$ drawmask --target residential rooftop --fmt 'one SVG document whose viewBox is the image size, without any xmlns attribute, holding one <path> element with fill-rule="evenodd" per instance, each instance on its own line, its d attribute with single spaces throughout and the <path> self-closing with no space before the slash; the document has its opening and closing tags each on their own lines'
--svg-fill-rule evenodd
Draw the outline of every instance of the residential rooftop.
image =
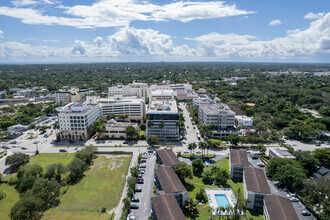
<svg viewBox="0 0 330 220">
<path fill-rule="evenodd" d="M 279 147 L 275 149 L 271 149 L 272 152 L 278 157 L 291 159 L 295 159 L 295 156 L 292 155 L 287 148 L 283 147 Z"/>
<path fill-rule="evenodd" d="M 165 193 L 168 194 L 176 192 L 182 192 L 186 191 L 185 187 L 184 186 L 172 167 L 161 167 L 155 169 L 155 173 L 162 188 Z"/>
<path fill-rule="evenodd" d="M 60 113 L 73 114 L 82 114 L 87 112 L 91 109 L 97 105 L 98 104 L 88 104 L 87 106 L 86 102 L 80 102 L 76 103 L 72 102 L 62 107 L 59 107 L 55 109 Z"/>
<path fill-rule="evenodd" d="M 178 203 L 173 195 L 159 195 L 161 196 L 152 197 L 151 200 L 152 205 L 156 216 L 158 220 L 184 220 L 186 219 Z"/>
<path fill-rule="evenodd" d="M 287 198 L 282 197 L 277 195 L 266 195 L 264 198 L 264 202 L 268 211 L 269 219 L 272 220 L 299 220 L 299 219 L 292 205 L 291 201 Z"/>
<path fill-rule="evenodd" d="M 251 167 L 245 167 L 244 170 L 244 174 L 246 187 L 248 191 L 253 192 L 268 194 L 272 193 L 270 191 L 270 189 L 264 172 L 262 169 Z"/>
<path fill-rule="evenodd" d="M 233 165 L 247 167 L 249 166 L 249 163 L 246 151 L 242 150 L 230 149 L 230 159 L 231 165 Z"/>
<path fill-rule="evenodd" d="M 162 162 L 165 166 L 172 166 L 178 164 L 180 162 L 179 160 L 172 150 L 173 149 L 159 149 L 161 150 L 157 150 L 156 152 Z"/>
</svg>

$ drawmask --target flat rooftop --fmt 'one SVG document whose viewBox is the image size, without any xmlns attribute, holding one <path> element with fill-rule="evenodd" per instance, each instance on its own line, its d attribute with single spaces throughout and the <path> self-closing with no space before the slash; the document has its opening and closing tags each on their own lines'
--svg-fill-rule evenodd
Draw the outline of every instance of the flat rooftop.
<svg viewBox="0 0 330 220">
<path fill-rule="evenodd" d="M 287 198 L 275 195 L 266 195 L 264 198 L 264 202 L 267 208 L 269 216 L 271 220 L 299 220 L 299 219 L 292 205 L 291 201 Z"/>
<path fill-rule="evenodd" d="M 186 219 L 178 203 L 173 195 L 159 195 L 161 196 L 152 197 L 151 200 L 152 205 L 156 216 L 158 220 L 184 220 Z"/>
<path fill-rule="evenodd" d="M 235 114 L 226 104 L 222 103 L 202 103 L 201 105 L 200 103 L 200 108 L 207 114 L 219 114 L 219 112 L 227 112 L 227 114 Z"/>
<path fill-rule="evenodd" d="M 172 167 L 161 167 L 155 169 L 155 173 L 160 184 L 163 190 L 166 194 L 174 193 L 175 192 L 182 192 L 186 191 L 185 187 L 184 186 Z"/>
<path fill-rule="evenodd" d="M 129 103 L 127 102 L 134 104 L 132 103 L 141 104 L 139 103 L 144 102 L 144 99 L 142 98 L 138 98 L 135 96 L 122 96 L 118 95 L 120 96 L 113 96 L 105 98 L 98 98 L 95 100 L 99 103 L 118 103 L 122 102 L 125 103 Z"/>
<path fill-rule="evenodd" d="M 287 148 L 283 147 L 279 147 L 275 149 L 271 149 L 272 152 L 278 157 L 284 158 L 295 159 L 295 155 L 294 157 L 291 153 L 290 154 Z"/>
<path fill-rule="evenodd" d="M 172 166 L 178 164 L 180 162 L 179 160 L 172 150 L 173 149 L 159 149 L 161 150 L 157 150 L 156 152 L 162 162 L 165 166 Z"/>
<path fill-rule="evenodd" d="M 269 194 L 271 193 L 270 190 L 264 171 L 262 169 L 251 167 L 245 167 L 244 170 L 245 183 L 248 191 L 261 193 L 265 194 Z"/>
<path fill-rule="evenodd" d="M 249 163 L 246 151 L 233 149 L 230 149 L 230 161 L 231 165 L 233 165 L 247 167 L 249 166 Z"/>
<path fill-rule="evenodd" d="M 149 107 L 147 113 L 161 113 L 174 114 L 178 114 L 178 110 L 177 105 L 175 100 L 154 100 L 150 102 Z"/>
<path fill-rule="evenodd" d="M 55 109 L 60 113 L 71 114 L 82 114 L 87 112 L 97 105 L 98 104 L 92 104 L 78 103 L 74 103 L 72 102 L 62 107 L 59 107 Z"/>
</svg>

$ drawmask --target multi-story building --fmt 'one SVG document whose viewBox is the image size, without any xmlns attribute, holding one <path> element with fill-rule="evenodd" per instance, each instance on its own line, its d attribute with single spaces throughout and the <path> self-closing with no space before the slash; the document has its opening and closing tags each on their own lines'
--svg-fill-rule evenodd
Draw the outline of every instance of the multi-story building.
<svg viewBox="0 0 330 220">
<path fill-rule="evenodd" d="M 237 126 L 239 126 L 252 127 L 253 125 L 253 119 L 252 117 L 248 117 L 244 115 L 236 115 L 235 118 L 237 121 Z"/>
<path fill-rule="evenodd" d="M 112 114 L 116 115 L 117 116 L 126 114 L 129 116 L 128 120 L 132 122 L 142 122 L 145 114 L 145 99 L 143 98 L 131 97 L 124 97 L 121 95 L 116 95 L 116 96 L 105 98 L 101 98 L 94 96 L 87 96 L 85 101 L 89 104 L 99 104 L 102 110 L 102 115 L 105 116 Z"/>
<path fill-rule="evenodd" d="M 222 138 L 226 137 L 230 134 L 234 133 L 238 133 L 237 132 L 235 128 L 235 114 L 226 104 L 222 103 L 216 103 L 212 104 L 199 104 L 199 118 L 202 124 L 207 125 L 209 125 L 213 124 L 216 126 L 216 130 L 212 131 L 212 136 L 215 138 Z"/>
<path fill-rule="evenodd" d="M 175 167 L 180 161 L 177 157 L 172 150 L 173 149 L 160 149 L 156 151 L 156 159 L 159 167 L 160 166 L 166 166 Z"/>
<path fill-rule="evenodd" d="M 147 127 L 147 136 L 151 135 L 155 135 L 161 140 L 168 140 L 175 141 L 180 139 L 179 127 L 177 123 L 179 120 L 179 115 L 177 105 L 175 100 L 152 100 L 150 104 L 149 103 L 149 108 L 147 112 L 147 119 L 146 123 Z"/>
<path fill-rule="evenodd" d="M 5 91 L 0 91 L 0 99 L 6 99 L 7 95 L 7 92 Z"/>
<path fill-rule="evenodd" d="M 136 96 L 139 98 L 145 98 L 145 99 L 149 97 L 149 88 L 147 83 L 130 83 L 132 84 L 124 85 L 119 85 L 111 87 L 108 88 L 108 95 L 111 96 L 119 95 L 128 96 Z"/>
<path fill-rule="evenodd" d="M 299 218 L 293 206 L 291 201 L 287 198 L 281 196 L 275 195 L 266 195 L 264 198 L 264 219 L 267 220 L 299 220 Z"/>
<path fill-rule="evenodd" d="M 86 102 L 80 103 L 72 103 L 74 102 L 68 104 L 63 107 L 60 107 L 56 109 L 58 113 L 59 131 L 60 129 L 59 135 L 60 139 L 87 139 L 89 136 L 88 128 L 92 125 L 92 123 L 98 120 L 101 116 L 101 108 L 96 104 L 86 104 Z"/>
<path fill-rule="evenodd" d="M 175 95 L 174 90 L 170 89 L 154 89 L 156 90 L 151 90 L 150 93 L 151 100 L 174 100 Z"/>
<path fill-rule="evenodd" d="M 189 199 L 189 194 L 179 178 L 172 167 L 161 167 L 155 169 L 154 180 L 155 178 L 155 184 L 157 188 L 156 194 L 159 195 L 164 194 L 173 195 L 179 204 L 180 207 L 184 207 L 186 203 Z"/>
<path fill-rule="evenodd" d="M 243 183 L 244 195 L 246 199 L 250 199 L 247 205 L 247 208 L 252 209 L 258 208 L 262 208 L 264 203 L 264 196 L 267 195 L 271 194 L 271 193 L 265 174 L 264 170 L 263 170 L 259 168 L 249 167 L 245 167 L 243 173 Z"/>
<path fill-rule="evenodd" d="M 23 90 L 17 91 L 17 95 L 19 96 L 23 96 L 27 98 L 32 98 L 36 96 L 36 94 L 35 90 L 30 89 L 27 89 Z"/>
<path fill-rule="evenodd" d="M 55 93 L 56 103 L 61 104 L 69 102 L 82 102 L 89 92 L 89 90 L 80 90 L 77 88 L 73 88 L 66 90 L 62 90 L 58 91 Z"/>
<path fill-rule="evenodd" d="M 139 128 L 139 127 L 137 123 L 125 122 L 119 122 L 113 119 L 112 119 L 108 121 L 105 126 L 105 131 L 99 134 L 99 137 L 116 138 L 126 138 L 126 128 L 130 126 L 134 127 L 138 132 Z"/>
<path fill-rule="evenodd" d="M 214 101 L 208 97 L 201 97 L 199 98 L 193 99 L 193 106 L 196 106 L 197 107 L 201 104 L 213 104 L 216 102 Z"/>
<path fill-rule="evenodd" d="M 243 179 L 243 170 L 245 167 L 249 167 L 249 163 L 246 151 L 242 150 L 230 149 L 229 165 L 230 175 L 231 178 L 241 180 Z"/>
<path fill-rule="evenodd" d="M 291 159 L 296 159 L 295 156 L 292 155 L 287 148 L 283 147 L 279 147 L 275 149 L 270 149 L 269 152 L 269 157 L 272 158 L 277 157 Z"/>
<path fill-rule="evenodd" d="M 151 213 L 154 218 L 154 219 L 161 220 L 184 220 L 186 219 L 178 203 L 173 195 L 160 195 L 151 198 L 151 205 L 152 213 Z"/>
</svg>

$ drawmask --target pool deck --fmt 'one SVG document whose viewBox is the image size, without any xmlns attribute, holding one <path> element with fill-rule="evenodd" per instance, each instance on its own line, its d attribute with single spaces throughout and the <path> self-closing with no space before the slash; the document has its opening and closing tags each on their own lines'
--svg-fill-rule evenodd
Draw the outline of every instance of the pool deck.
<svg viewBox="0 0 330 220">
<path fill-rule="evenodd" d="M 231 207 L 235 206 L 235 205 L 237 201 L 232 189 L 228 188 L 212 188 L 208 189 L 205 189 L 205 191 L 207 195 L 210 207 L 212 207 L 212 214 L 215 215 L 219 215 L 218 210 L 217 211 L 218 206 L 217 199 L 216 201 L 215 195 L 224 195 L 226 196 L 229 203 Z M 228 211 L 223 211 L 225 212 L 221 212 L 221 215 L 228 215 L 231 214 L 226 212 Z"/>
</svg>

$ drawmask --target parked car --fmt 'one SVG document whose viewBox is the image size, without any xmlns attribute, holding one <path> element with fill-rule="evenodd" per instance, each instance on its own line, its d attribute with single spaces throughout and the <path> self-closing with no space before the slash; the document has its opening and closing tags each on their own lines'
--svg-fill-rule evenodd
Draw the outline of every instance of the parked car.
<svg viewBox="0 0 330 220">
<path fill-rule="evenodd" d="M 129 216 L 128 215 L 127 220 L 136 220 L 136 217 L 134 216 Z"/>
<path fill-rule="evenodd" d="M 294 197 L 290 197 L 290 201 L 293 202 L 299 202 L 298 198 Z"/>
<path fill-rule="evenodd" d="M 25 147 L 20 148 L 23 150 L 27 150 L 27 148 Z"/>
<path fill-rule="evenodd" d="M 139 198 L 133 197 L 131 200 L 131 202 L 139 202 Z"/>
<path fill-rule="evenodd" d="M 131 204 L 130 208 L 133 209 L 138 209 L 140 207 L 136 204 Z"/>
<path fill-rule="evenodd" d="M 140 163 L 139 168 L 146 168 L 146 164 L 144 163 L 142 164 L 141 165 Z"/>
<path fill-rule="evenodd" d="M 304 216 L 311 216 L 311 213 L 309 211 L 305 210 L 300 213 Z"/>
<path fill-rule="evenodd" d="M 251 158 L 254 159 L 258 159 L 258 156 L 255 154 L 251 154 Z"/>
<path fill-rule="evenodd" d="M 201 151 L 197 151 L 196 154 L 201 154 Z"/>
<path fill-rule="evenodd" d="M 16 144 L 18 142 L 14 140 L 9 142 L 11 143 L 9 144 Z"/>
<path fill-rule="evenodd" d="M 135 190 L 135 192 L 142 192 L 142 188 L 138 187 L 136 187 Z"/>
<path fill-rule="evenodd" d="M 38 144 L 40 142 L 38 141 L 34 141 L 33 144 Z"/>
<path fill-rule="evenodd" d="M 261 167 L 265 167 L 265 164 L 261 163 L 258 163 L 258 166 Z"/>
<path fill-rule="evenodd" d="M 184 151 L 184 154 L 189 154 L 189 151 Z"/>
<path fill-rule="evenodd" d="M 139 162 L 144 163 L 148 161 L 145 159 L 141 159 L 141 161 Z"/>
<path fill-rule="evenodd" d="M 67 142 L 71 143 L 74 143 L 74 140 L 70 140 Z"/>
<path fill-rule="evenodd" d="M 59 152 L 67 152 L 67 150 L 65 149 L 60 149 Z"/>
<path fill-rule="evenodd" d="M 143 174 L 138 174 L 138 178 L 142 178 L 143 176 Z"/>
<path fill-rule="evenodd" d="M 137 180 L 136 183 L 139 184 L 143 184 L 145 182 L 142 180 Z"/>
</svg>

